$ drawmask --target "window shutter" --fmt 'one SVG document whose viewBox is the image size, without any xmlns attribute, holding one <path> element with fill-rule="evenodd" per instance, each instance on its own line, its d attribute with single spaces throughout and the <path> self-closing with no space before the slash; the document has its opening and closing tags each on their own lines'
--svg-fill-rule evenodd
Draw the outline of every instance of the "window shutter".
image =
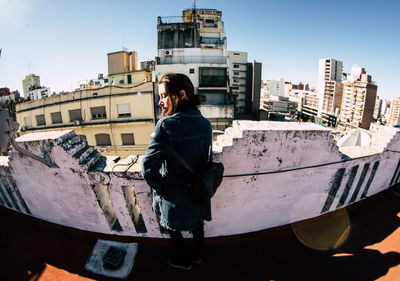
<svg viewBox="0 0 400 281">
<path fill-rule="evenodd" d="M 98 146 L 111 146 L 111 142 L 110 135 L 108 134 L 97 134 L 96 136 L 95 134 L 96 144 Z"/>
<path fill-rule="evenodd" d="M 122 105 L 118 105 L 118 117 L 130 117 L 131 115 L 130 108 L 130 104 L 120 104 Z"/>
<path fill-rule="evenodd" d="M 70 120 L 71 122 L 76 121 L 82 121 L 82 119 L 81 110 L 79 109 L 75 110 L 69 110 Z"/>
<path fill-rule="evenodd" d="M 121 134 L 122 144 L 125 145 L 133 145 L 135 144 L 134 140 L 134 136 L 131 132 L 129 135 L 129 133 L 127 134 Z"/>
<path fill-rule="evenodd" d="M 94 107 L 90 108 L 92 116 L 92 119 L 105 119 L 106 117 L 106 111 L 105 106 L 101 106 L 99 107 Z"/>
<path fill-rule="evenodd" d="M 36 119 L 37 123 L 38 126 L 42 125 L 46 125 L 45 120 L 45 118 L 43 114 L 41 115 L 36 115 Z"/>
<path fill-rule="evenodd" d="M 52 122 L 53 124 L 62 123 L 62 119 L 61 112 L 53 112 L 55 113 L 51 113 Z"/>
</svg>

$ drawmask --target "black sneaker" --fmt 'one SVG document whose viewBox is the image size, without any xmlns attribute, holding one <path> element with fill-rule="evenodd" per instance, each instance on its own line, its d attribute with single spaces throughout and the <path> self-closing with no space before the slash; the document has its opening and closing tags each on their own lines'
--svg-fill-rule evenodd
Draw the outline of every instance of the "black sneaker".
<svg viewBox="0 0 400 281">
<path fill-rule="evenodd" d="M 185 259 L 184 259 L 180 257 L 171 257 L 167 259 L 167 262 L 170 266 L 182 269 L 188 270 L 192 268 L 192 264 Z"/>
</svg>

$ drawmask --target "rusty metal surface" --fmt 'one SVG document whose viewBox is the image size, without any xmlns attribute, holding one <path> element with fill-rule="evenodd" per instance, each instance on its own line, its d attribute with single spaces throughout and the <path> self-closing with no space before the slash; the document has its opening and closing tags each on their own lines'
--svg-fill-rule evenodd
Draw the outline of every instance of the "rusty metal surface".
<svg viewBox="0 0 400 281">
<path fill-rule="evenodd" d="M 327 214 L 317 218 L 286 226 L 248 234 L 222 238 L 211 238 L 206 240 L 204 262 L 199 265 L 195 264 L 192 269 L 187 271 L 170 268 L 166 263 L 165 258 L 172 253 L 167 239 L 134 238 L 95 234 L 52 224 L 20 214 L 3 207 L 0 208 L 0 216 L 2 224 L 0 235 L 0 243 L 2 260 L 0 264 L 1 280 L 46 280 L 51 272 L 53 280 L 79 280 L 66 278 L 70 275 L 99 280 L 118 280 L 104 277 L 85 271 L 85 264 L 98 238 L 139 243 L 139 247 L 133 270 L 127 280 L 379 280 L 400 280 L 400 198 L 387 190 L 343 210 Z"/>
</svg>

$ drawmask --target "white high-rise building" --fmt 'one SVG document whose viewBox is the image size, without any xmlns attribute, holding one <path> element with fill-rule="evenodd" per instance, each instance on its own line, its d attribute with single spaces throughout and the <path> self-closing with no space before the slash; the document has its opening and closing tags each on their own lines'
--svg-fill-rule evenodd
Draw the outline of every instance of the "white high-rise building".
<svg viewBox="0 0 400 281">
<path fill-rule="evenodd" d="M 275 96 L 279 96 L 284 97 L 285 95 L 285 82 L 283 78 L 282 77 L 279 81 L 277 80 L 270 80 L 269 94 Z"/>
<path fill-rule="evenodd" d="M 317 92 L 319 100 L 318 111 L 318 115 L 320 118 L 323 112 L 329 114 L 333 114 L 337 116 L 339 112 L 341 106 L 342 94 L 343 90 L 342 77 L 343 62 L 339 61 L 331 58 L 319 59 L 319 67 L 317 87 Z"/>
</svg>

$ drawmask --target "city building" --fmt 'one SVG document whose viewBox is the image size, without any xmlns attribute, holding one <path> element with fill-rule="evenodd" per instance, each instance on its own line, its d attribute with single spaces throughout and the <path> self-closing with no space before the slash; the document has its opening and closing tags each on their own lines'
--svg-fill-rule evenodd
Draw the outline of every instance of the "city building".
<svg viewBox="0 0 400 281">
<path fill-rule="evenodd" d="M 40 77 L 34 74 L 30 74 L 24 77 L 26 78 L 22 80 L 23 91 L 24 97 L 27 98 L 27 93 L 32 89 L 40 87 Z"/>
<path fill-rule="evenodd" d="M 205 117 L 209 119 L 214 129 L 222 130 L 230 126 L 234 118 L 256 118 L 260 104 L 259 100 L 261 84 L 261 62 L 247 63 L 247 52 L 227 51 L 227 41 L 224 31 L 224 24 L 222 20 L 222 12 L 214 9 L 187 9 L 182 12 L 182 17 L 178 19 L 164 18 L 159 17 L 157 26 L 158 38 L 155 77 L 155 82 L 164 74 L 170 72 L 177 72 L 185 74 L 190 78 L 194 86 L 196 94 L 202 96 L 202 105 L 200 109 Z"/>
<path fill-rule="evenodd" d="M 390 114 L 387 123 L 392 126 L 399 126 L 400 124 L 400 97 L 395 97 L 390 103 Z"/>
<path fill-rule="evenodd" d="M 108 53 L 108 76 L 107 80 L 110 85 L 117 85 L 122 86 L 124 85 L 131 86 L 151 81 L 150 71 L 146 70 L 138 70 L 137 65 L 137 52 L 135 51 L 130 52 L 126 51 L 120 51 L 118 52 Z"/>
<path fill-rule="evenodd" d="M 98 78 L 89 80 L 87 83 L 81 83 L 79 89 L 83 90 L 84 89 L 93 89 L 100 88 L 104 87 L 108 85 L 108 78 L 106 77 L 104 77 L 104 75 L 100 73 L 99 75 L 98 73 Z"/>
<path fill-rule="evenodd" d="M 20 94 L 18 90 L 12 91 L 11 93 L 10 89 L 5 87 L 6 88 L 0 88 L 0 102 L 2 105 L 6 104 L 10 104 L 14 101 L 20 98 Z M 15 111 L 9 108 L 8 108 L 11 115 Z"/>
<path fill-rule="evenodd" d="M 26 94 L 26 98 L 32 100 L 32 101 L 35 100 L 46 98 L 52 95 L 52 94 L 49 87 L 45 87 L 39 86 L 41 87 L 31 87 L 35 89 L 33 89 L 29 90 Z"/>
<path fill-rule="evenodd" d="M 5 87 L 4 88 L 0 88 L 0 95 L 1 97 L 10 95 L 11 93 L 9 88 Z"/>
<path fill-rule="evenodd" d="M 374 119 L 376 120 L 381 119 L 381 115 L 383 100 L 378 97 L 380 96 L 377 96 L 374 109 L 373 118 Z"/>
<path fill-rule="evenodd" d="M 268 112 L 269 115 L 277 113 L 284 114 L 288 116 L 294 116 L 297 110 L 297 108 L 298 104 L 296 102 L 290 101 L 288 97 L 285 97 L 277 95 L 270 95 L 268 100 L 263 100 L 262 109 Z"/>
<path fill-rule="evenodd" d="M 375 106 L 377 91 L 377 86 L 371 81 L 371 76 L 366 73 L 364 68 L 356 66 L 352 67 L 351 78 L 344 82 L 343 97 L 340 119 L 341 122 L 365 129 L 369 129 L 370 123 L 372 122 Z"/>
<path fill-rule="evenodd" d="M 155 68 L 156 64 L 155 60 L 146 60 L 148 61 L 140 62 L 140 67 L 141 65 L 140 69 L 142 70 L 145 70 L 150 72 L 155 71 Z"/>
<path fill-rule="evenodd" d="M 327 114 L 338 116 L 341 105 L 343 88 L 342 79 L 342 70 L 343 66 L 342 62 L 331 58 L 324 59 L 319 59 L 319 68 L 317 86 L 317 92 L 319 99 L 318 116 L 321 117 L 323 112 Z"/>
<path fill-rule="evenodd" d="M 108 74 L 111 75 L 115 74 L 124 73 L 137 70 L 137 52 L 135 51 L 130 52 L 123 50 L 124 51 L 120 51 L 107 54 L 108 58 Z"/>
<path fill-rule="evenodd" d="M 107 86 L 102 88 L 77 90 L 73 92 L 60 95 L 56 95 L 40 100 L 36 100 L 16 105 L 16 116 L 21 128 L 22 133 L 61 130 L 73 130 L 90 145 L 94 146 L 106 155 L 114 155 L 125 156 L 133 154 L 144 154 L 149 141 L 149 136 L 154 129 L 155 121 L 154 98 L 154 82 L 148 82 L 133 86 Z"/>
<path fill-rule="evenodd" d="M 386 99 L 383 99 L 382 102 L 381 113 L 380 111 L 381 119 L 382 123 L 387 123 L 389 119 L 390 115 L 390 101 Z"/>
<path fill-rule="evenodd" d="M 269 83 L 269 95 L 285 97 L 285 82 L 283 78 L 279 79 L 281 80 L 270 80 Z"/>
<path fill-rule="evenodd" d="M 247 52 L 232 51 L 228 51 L 227 61 L 228 63 L 228 69 L 229 85 L 231 93 L 235 100 L 235 114 L 242 114 L 246 113 L 247 83 L 247 68 L 248 56 Z"/>
</svg>

